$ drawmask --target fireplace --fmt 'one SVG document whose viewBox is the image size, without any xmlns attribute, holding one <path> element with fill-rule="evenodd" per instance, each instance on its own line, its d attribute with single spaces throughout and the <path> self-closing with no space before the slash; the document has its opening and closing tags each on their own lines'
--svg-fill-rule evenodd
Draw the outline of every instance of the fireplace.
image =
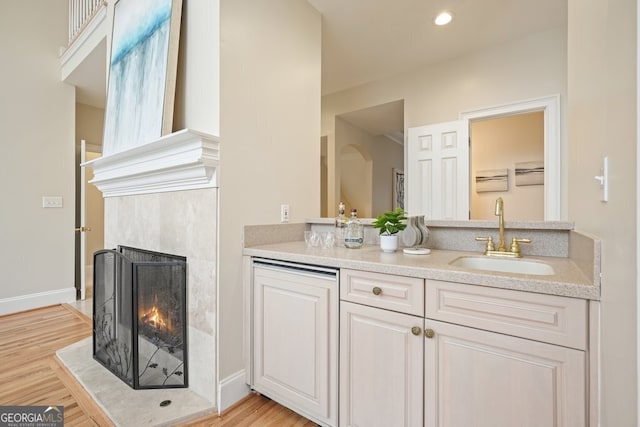
<svg viewBox="0 0 640 427">
<path fill-rule="evenodd" d="M 93 355 L 96 360 L 134 389 L 167 388 L 183 388 L 188 386 L 186 304 L 186 258 L 178 256 L 118 245 L 117 250 L 102 250 L 94 253 L 93 344 Z"/>
</svg>

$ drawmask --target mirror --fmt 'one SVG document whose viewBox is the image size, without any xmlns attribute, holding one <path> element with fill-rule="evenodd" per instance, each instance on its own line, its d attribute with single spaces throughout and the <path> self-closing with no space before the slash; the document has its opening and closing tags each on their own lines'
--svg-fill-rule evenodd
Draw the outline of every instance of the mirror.
<svg viewBox="0 0 640 427">
<path fill-rule="evenodd" d="M 510 219 L 535 221 L 560 219 L 560 174 L 559 95 L 462 113 L 461 118 L 469 121 L 470 147 L 470 192 L 469 197 L 470 219 L 493 219 L 493 204 L 497 197 L 502 197 L 510 208 Z M 335 187 L 333 197 L 359 209 L 359 217 L 374 217 L 379 213 L 396 207 L 394 187 L 398 171 L 404 171 L 404 135 L 400 129 L 403 118 L 402 100 L 336 116 L 335 149 L 340 159 L 333 172 Z M 329 201 L 327 149 L 327 138 L 323 137 L 322 171 L 323 216 L 331 217 L 335 216 Z M 496 185 L 478 185 L 481 176 L 498 170 L 504 171 L 506 179 Z M 496 178 L 483 177 L 496 184 Z M 376 179 L 371 178 L 375 171 Z"/>
<path fill-rule="evenodd" d="M 465 112 L 488 106 L 497 106 L 521 100 L 538 99 L 552 94 L 565 97 L 567 93 L 567 40 L 566 1 L 545 1 L 541 3 L 526 3 L 527 9 L 510 9 L 494 19 L 482 21 L 482 32 L 462 34 L 462 25 L 448 27 L 421 39 L 412 39 L 413 44 L 398 42 L 393 44 L 398 60 L 413 59 L 411 67 L 394 74 L 375 74 L 373 69 L 356 84 L 342 86 L 337 90 L 325 89 L 322 99 L 322 135 L 326 136 L 327 154 L 335 159 L 335 143 L 341 144 L 336 129 L 336 119 L 395 100 L 403 100 L 403 126 L 397 129 L 407 134 L 410 128 L 462 119 L 475 120 L 479 117 L 465 117 Z M 557 137 L 556 145 L 545 139 L 544 168 L 544 220 L 566 220 L 566 200 L 561 199 L 561 193 L 566 195 L 566 174 L 562 170 L 563 155 L 561 142 L 564 132 L 559 119 L 553 124 L 545 123 L 545 137 Z M 545 26 L 530 28 L 517 36 L 499 40 L 495 39 L 480 45 L 475 44 L 477 34 L 486 35 L 488 27 L 497 24 L 520 22 L 541 20 L 546 8 L 552 8 L 558 12 Z M 322 192 L 325 199 L 322 212 L 323 216 L 334 217 L 340 197 L 341 180 L 330 169 L 338 167 L 326 164 L 327 180 Z M 433 41 L 437 48 L 446 48 L 456 35 L 455 40 L 464 44 L 465 50 L 436 60 L 427 55 L 408 55 L 405 50 Z M 343 48 L 344 57 L 323 56 L 323 76 L 334 77 L 329 71 L 345 63 L 346 58 L 354 62 L 362 56 L 359 50 L 345 52 L 350 41 L 345 38 Z M 393 62 L 381 46 L 372 43 L 363 52 L 372 52 L 381 61 Z M 392 207 L 392 196 L 384 189 L 388 206 Z M 388 185 L 392 185 L 392 172 L 390 168 L 387 172 Z M 516 162 L 510 162 L 508 167 L 512 174 Z M 400 138 L 408 146 L 406 134 Z M 341 67 L 342 73 L 348 75 L 346 67 Z M 470 19 L 469 23 L 478 24 L 476 20 Z M 378 190 L 374 184 L 373 196 Z M 509 220 L 520 219 L 510 215 Z M 375 34 L 386 32 L 377 29 Z M 405 173 L 410 169 L 403 165 Z M 561 104 L 558 100 L 556 112 Z M 394 30 L 398 27 L 389 23 Z"/>
</svg>

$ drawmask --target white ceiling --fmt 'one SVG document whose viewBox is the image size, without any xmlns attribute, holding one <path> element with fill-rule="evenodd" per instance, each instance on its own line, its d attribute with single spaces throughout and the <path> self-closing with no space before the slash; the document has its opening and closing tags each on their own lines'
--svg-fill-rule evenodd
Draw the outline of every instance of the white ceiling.
<svg viewBox="0 0 640 427">
<path fill-rule="evenodd" d="M 567 0 L 308 0 L 322 15 L 322 91 L 323 95 L 379 79 L 432 63 L 440 62 L 487 46 L 548 29 L 567 25 Z M 442 10 L 451 10 L 455 16 L 452 23 L 444 27 L 436 27 L 432 19 Z"/>
<path fill-rule="evenodd" d="M 322 94 L 327 94 L 379 79 L 431 63 L 439 62 L 484 47 L 535 32 L 567 25 L 567 0 L 308 0 L 322 15 Z M 78 102 L 100 107 L 104 106 L 105 94 L 105 49 L 91 55 L 90 63 L 83 64 L 70 82 L 78 86 L 77 98 Z M 454 22 L 445 27 L 437 27 L 432 22 L 437 12 L 447 9 L 455 14 Z"/>
<path fill-rule="evenodd" d="M 366 131 L 372 135 L 386 135 L 392 139 L 399 143 L 403 143 L 403 138 L 402 134 L 396 134 L 396 132 L 401 132 L 404 128 L 404 102 L 400 100 L 342 114 L 338 117 Z"/>
</svg>

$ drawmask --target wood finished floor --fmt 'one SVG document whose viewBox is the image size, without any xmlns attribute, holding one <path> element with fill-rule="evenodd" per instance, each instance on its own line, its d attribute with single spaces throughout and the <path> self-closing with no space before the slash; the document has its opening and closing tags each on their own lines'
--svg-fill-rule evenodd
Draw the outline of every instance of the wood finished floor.
<svg viewBox="0 0 640 427">
<path fill-rule="evenodd" d="M 91 320 L 68 305 L 58 305 L 0 317 L 0 358 L 2 365 L 0 372 L 0 406 L 15 405 L 64 405 L 64 426 L 113 426 L 111 422 L 83 388 L 59 361 L 55 355 L 56 351 L 91 335 Z M 260 395 L 253 394 L 220 415 L 215 414 L 179 424 L 178 427 L 229 427 L 233 426 L 310 427 L 316 424 Z"/>
</svg>

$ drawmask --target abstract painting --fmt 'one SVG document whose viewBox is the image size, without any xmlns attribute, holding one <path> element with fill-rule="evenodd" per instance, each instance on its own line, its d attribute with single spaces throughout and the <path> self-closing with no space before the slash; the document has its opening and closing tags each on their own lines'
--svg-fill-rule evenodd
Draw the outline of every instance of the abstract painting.
<svg viewBox="0 0 640 427">
<path fill-rule="evenodd" d="M 496 170 L 489 170 L 477 171 L 475 179 L 476 187 L 476 192 L 495 192 L 508 191 L 508 169 L 498 169 Z"/>
<path fill-rule="evenodd" d="M 119 0 L 115 6 L 108 85 L 103 146 L 103 154 L 108 155 L 148 143 L 171 131 L 175 93 L 175 78 L 177 67 L 177 51 L 182 0 Z"/>
<path fill-rule="evenodd" d="M 515 186 L 540 185 L 544 184 L 544 161 L 532 161 L 530 162 L 521 162 L 515 164 Z"/>
</svg>

